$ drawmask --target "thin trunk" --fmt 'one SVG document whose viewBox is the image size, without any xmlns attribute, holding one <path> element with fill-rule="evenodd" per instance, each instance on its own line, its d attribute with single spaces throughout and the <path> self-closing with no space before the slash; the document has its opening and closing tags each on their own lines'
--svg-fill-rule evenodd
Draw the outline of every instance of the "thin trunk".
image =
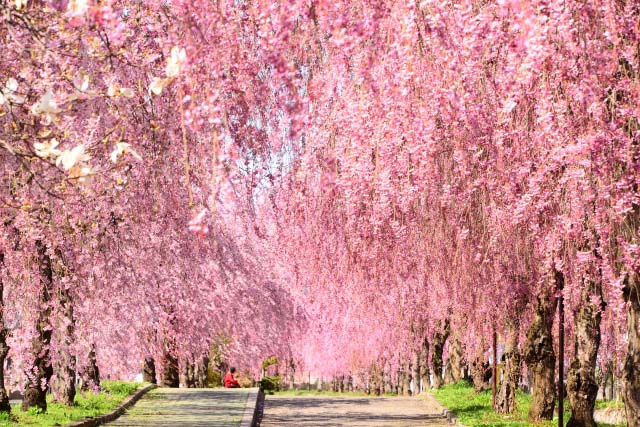
<svg viewBox="0 0 640 427">
<path fill-rule="evenodd" d="M 81 373 L 82 384 L 81 391 L 95 390 L 99 390 L 101 386 L 100 381 L 100 374 L 99 369 L 97 363 L 97 358 L 95 348 L 93 344 L 87 358 L 87 365 L 82 368 Z"/>
<path fill-rule="evenodd" d="M 622 382 L 623 380 L 622 394 L 625 407 L 627 422 L 628 427 L 640 427 L 640 282 L 635 274 L 625 280 L 624 294 L 624 298 L 627 303 L 627 324 L 628 346 L 623 369 Z"/>
<path fill-rule="evenodd" d="M 597 427 L 593 415 L 598 389 L 595 374 L 597 356 L 601 338 L 600 328 L 601 314 L 604 307 L 601 280 L 596 279 L 587 283 L 586 289 L 583 289 L 582 302 L 575 316 L 575 343 L 577 350 L 569 369 L 567 380 L 567 392 L 571 407 L 571 416 L 566 427 Z"/>
<path fill-rule="evenodd" d="M 411 380 L 412 367 L 410 363 L 406 363 L 404 364 L 403 375 L 403 395 L 406 396 L 412 395 L 411 394 L 410 386 Z"/>
<path fill-rule="evenodd" d="M 433 388 L 438 389 L 443 385 L 443 352 L 445 344 L 450 332 L 449 319 L 445 319 L 444 326 L 440 331 L 440 322 L 438 321 L 436 325 L 437 331 L 434 335 L 432 342 L 433 351 L 432 356 L 433 380 Z"/>
<path fill-rule="evenodd" d="M 5 325 L 4 320 L 4 301 L 3 297 L 4 293 L 4 286 L 1 275 L 4 268 L 4 252 L 0 252 L 0 412 L 10 412 L 11 409 L 7 392 L 4 385 L 4 364 L 9 351 L 9 347 L 7 341 L 8 330 Z"/>
<path fill-rule="evenodd" d="M 157 384 L 156 371 L 155 366 L 155 362 L 153 358 L 149 356 L 144 359 L 143 366 L 143 381 L 153 384 Z"/>
<path fill-rule="evenodd" d="M 51 311 L 50 302 L 53 289 L 53 275 L 51 259 L 44 244 L 39 239 L 35 244 L 37 252 L 37 260 L 41 287 L 39 299 L 38 317 L 36 324 L 36 334 L 31 343 L 31 347 L 29 351 L 33 357 L 33 365 L 25 371 L 26 380 L 21 411 L 26 411 L 32 407 L 37 407 L 43 411 L 47 411 L 46 393 L 49 388 L 53 369 L 51 364 L 50 349 L 52 330 L 50 321 Z"/>
<path fill-rule="evenodd" d="M 56 367 L 56 379 L 53 384 L 54 401 L 67 406 L 73 406 L 76 393 L 76 362 L 75 357 L 70 350 L 74 340 L 75 326 L 73 299 L 68 288 L 59 291 L 59 300 L 66 326 L 63 330 L 64 336 L 63 340 L 64 346 L 61 350 L 60 358 L 57 362 Z"/>
<path fill-rule="evenodd" d="M 412 393 L 415 395 L 420 393 L 420 351 L 414 351 L 412 361 L 412 366 L 413 368 L 412 373 L 413 385 L 413 389 Z"/>
<path fill-rule="evenodd" d="M 429 347 L 429 343 L 425 337 L 423 348 L 423 351 L 421 352 L 420 375 L 421 389 L 420 387 L 421 392 L 426 391 L 430 386 L 429 370 L 428 361 Z"/>
<path fill-rule="evenodd" d="M 503 378 L 500 384 L 495 408 L 496 412 L 505 414 L 514 412 L 516 408 L 516 391 L 521 375 L 521 356 L 518 347 L 518 324 L 512 329 L 511 334 L 512 339 L 508 341 L 503 356 Z"/>
<path fill-rule="evenodd" d="M 548 293 L 543 292 L 537 299 L 533 320 L 527 332 L 527 337 L 524 350 L 524 359 L 530 372 L 532 401 L 529 412 L 529 419 L 533 421 L 549 420 L 553 418 L 555 402 L 555 383 L 554 379 L 555 369 L 555 357 L 552 339 L 552 328 L 555 306 Z"/>
<path fill-rule="evenodd" d="M 197 388 L 205 388 L 208 386 L 207 382 L 207 375 L 209 364 L 209 358 L 205 356 L 196 365 L 195 380 L 195 384 Z"/>
<path fill-rule="evenodd" d="M 184 378 L 183 382 L 186 388 L 196 388 L 195 364 L 190 361 L 186 361 L 185 363 Z"/>
</svg>

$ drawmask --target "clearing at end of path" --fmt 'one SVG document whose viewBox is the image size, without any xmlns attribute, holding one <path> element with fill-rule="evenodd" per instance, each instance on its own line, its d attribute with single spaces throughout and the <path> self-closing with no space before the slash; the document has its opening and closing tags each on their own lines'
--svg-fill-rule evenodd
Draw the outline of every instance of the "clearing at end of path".
<svg viewBox="0 0 640 427">
<path fill-rule="evenodd" d="M 168 427 L 180 426 L 185 427 L 227 427 L 240 426 L 250 389 L 193 389 L 157 388 L 148 393 L 122 416 L 107 425 L 112 426 L 145 427 L 149 426 Z"/>
<path fill-rule="evenodd" d="M 420 427 L 424 426 L 435 427 L 441 427 L 450 426 L 442 415 L 441 407 L 435 402 L 431 396 L 410 398 L 404 397 L 348 397 L 313 395 L 292 396 L 288 395 L 269 395 L 265 397 L 263 417 L 259 427 L 328 427 L 333 426 L 356 427 Z"/>
</svg>

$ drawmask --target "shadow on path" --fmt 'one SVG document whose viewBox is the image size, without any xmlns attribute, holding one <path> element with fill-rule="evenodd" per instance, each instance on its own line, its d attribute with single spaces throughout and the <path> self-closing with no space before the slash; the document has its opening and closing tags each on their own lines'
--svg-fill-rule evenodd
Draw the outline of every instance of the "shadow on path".
<svg viewBox="0 0 640 427">
<path fill-rule="evenodd" d="M 438 407 L 428 400 L 423 398 L 400 398 L 366 397 L 359 398 L 324 396 L 266 396 L 260 427 L 291 427 L 295 426 L 304 427 L 327 427 L 331 426 L 368 427 L 380 426 L 390 427 L 447 426 L 446 418 L 442 416 Z"/>
<path fill-rule="evenodd" d="M 195 427 L 226 427 L 239 426 L 242 418 L 249 390 L 245 389 L 174 389 L 158 388 L 148 393 L 133 407 L 122 416 L 108 425 L 113 426 L 143 427 L 152 426 L 167 427 L 172 426 Z"/>
</svg>

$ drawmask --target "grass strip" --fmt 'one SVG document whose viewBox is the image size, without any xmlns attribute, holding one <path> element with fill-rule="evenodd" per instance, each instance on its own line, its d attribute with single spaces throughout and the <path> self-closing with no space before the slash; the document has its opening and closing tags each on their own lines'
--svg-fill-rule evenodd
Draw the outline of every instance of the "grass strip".
<svg viewBox="0 0 640 427">
<path fill-rule="evenodd" d="M 36 408 L 32 408 L 28 411 L 22 412 L 19 405 L 12 405 L 12 414 L 0 413 L 0 427 L 25 426 L 51 427 L 64 425 L 90 417 L 94 417 L 108 413 L 118 407 L 127 396 L 144 386 L 138 383 L 119 381 L 102 381 L 102 389 L 99 393 L 89 392 L 81 392 L 76 395 L 73 407 L 51 402 L 53 396 L 47 395 L 48 405 L 47 413 L 43 413 Z"/>
</svg>

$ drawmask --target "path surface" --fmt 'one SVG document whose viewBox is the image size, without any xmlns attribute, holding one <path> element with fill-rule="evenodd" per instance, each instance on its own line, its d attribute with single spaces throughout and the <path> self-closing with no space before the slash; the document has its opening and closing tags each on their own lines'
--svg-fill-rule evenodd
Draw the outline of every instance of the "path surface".
<svg viewBox="0 0 640 427">
<path fill-rule="evenodd" d="M 293 396 L 289 395 L 269 395 L 265 400 L 263 417 L 260 427 L 333 427 L 341 426 L 350 427 L 416 427 L 420 426 L 439 427 L 451 426 L 441 414 L 440 407 L 434 402 L 430 396 L 410 398 L 394 397 L 341 397 L 314 395 Z"/>
<path fill-rule="evenodd" d="M 183 389 L 157 388 L 148 393 L 122 416 L 107 426 L 115 426 L 144 427 L 148 426 L 169 427 L 177 426 L 188 427 L 228 427 L 239 426 L 242 418 L 248 395 L 250 389 Z"/>
</svg>

